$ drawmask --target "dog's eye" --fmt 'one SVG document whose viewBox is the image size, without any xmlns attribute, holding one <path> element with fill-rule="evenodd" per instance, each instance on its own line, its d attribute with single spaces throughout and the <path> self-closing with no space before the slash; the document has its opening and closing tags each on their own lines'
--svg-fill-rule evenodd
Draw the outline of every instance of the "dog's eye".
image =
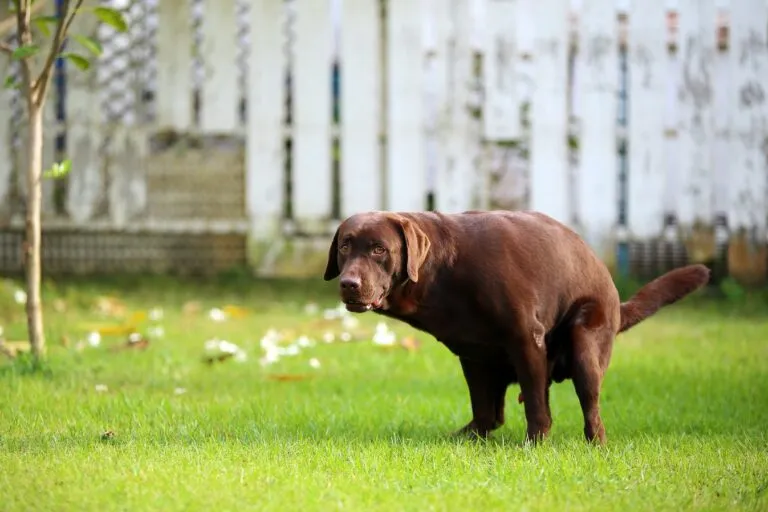
<svg viewBox="0 0 768 512">
<path fill-rule="evenodd" d="M 343 253 L 346 253 L 349 249 L 349 245 L 348 243 L 344 243 L 339 247 L 339 251 Z"/>
<path fill-rule="evenodd" d="M 377 246 L 374 246 L 372 252 L 376 255 L 381 255 L 385 253 L 385 248 L 379 245 L 375 245 Z"/>
</svg>

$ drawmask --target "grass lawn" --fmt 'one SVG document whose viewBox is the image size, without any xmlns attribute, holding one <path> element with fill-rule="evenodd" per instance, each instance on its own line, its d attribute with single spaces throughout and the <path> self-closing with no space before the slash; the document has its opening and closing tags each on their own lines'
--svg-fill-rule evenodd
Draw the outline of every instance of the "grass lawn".
<svg viewBox="0 0 768 512">
<path fill-rule="evenodd" d="M 487 442 L 458 441 L 446 435 L 470 419 L 469 399 L 458 362 L 446 349 L 427 336 L 415 333 L 419 346 L 382 346 L 371 341 L 379 316 L 363 314 L 356 329 L 338 319 L 323 320 L 324 309 L 336 306 L 335 284 L 254 282 L 222 285 L 141 278 L 133 281 L 48 283 L 45 290 L 50 360 L 44 372 L 31 373 L 23 358 L 11 363 L 0 355 L 0 511 L 108 510 L 549 510 L 768 510 L 768 317 L 706 300 L 691 300 L 669 308 L 619 338 L 603 389 L 602 410 L 609 444 L 601 449 L 585 445 L 579 404 L 569 381 L 552 388 L 554 426 L 550 438 L 539 447 L 523 447 L 524 417 L 514 386 L 507 395 L 507 424 Z M 23 308 L 14 301 L 14 283 L 0 281 L 0 322 L 9 341 L 24 338 Z M 263 366 L 260 341 L 270 328 L 284 333 L 290 343 L 303 333 L 317 342 Z M 248 357 L 209 364 L 203 361 L 206 340 L 216 337 L 235 343 Z M 119 349 L 134 328 L 149 338 L 147 349 Z M 388 320 L 400 340 L 415 332 Z M 103 331 L 98 347 L 88 343 L 90 331 Z M 338 341 L 344 329 L 362 340 Z M 327 330 L 337 337 L 331 344 L 322 339 Z M 318 311 L 305 310 L 310 302 L 318 303 Z"/>
</svg>

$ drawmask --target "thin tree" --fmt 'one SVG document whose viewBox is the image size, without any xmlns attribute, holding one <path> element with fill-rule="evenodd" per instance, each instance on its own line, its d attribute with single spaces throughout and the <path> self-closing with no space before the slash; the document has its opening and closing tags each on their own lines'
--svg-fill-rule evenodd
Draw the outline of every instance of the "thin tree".
<svg viewBox="0 0 768 512">
<path fill-rule="evenodd" d="M 16 87 L 20 89 L 24 99 L 27 121 L 26 152 L 27 156 L 26 181 L 27 187 L 24 252 L 24 259 L 27 294 L 26 310 L 29 341 L 34 359 L 38 363 L 45 354 L 45 342 L 41 296 L 41 219 L 42 181 L 44 177 L 59 178 L 67 174 L 72 166 L 69 160 L 54 164 L 52 168 L 43 173 L 43 115 L 56 59 L 62 57 L 85 72 L 91 67 L 89 58 L 73 51 L 64 51 L 71 25 L 75 17 L 81 15 L 95 15 L 101 21 L 121 32 L 126 30 L 126 24 L 120 12 L 106 7 L 83 8 L 83 0 L 63 0 L 55 15 L 38 15 L 44 0 L 11 0 L 9 10 L 7 0 L 0 0 L 7 4 L 0 7 L 0 16 L 5 10 L 11 15 L 0 21 L 0 51 L 13 61 L 19 63 L 20 73 L 19 81 L 10 75 L 5 80 L 5 87 Z M 99 57 L 102 50 L 98 41 L 86 35 L 75 34 L 71 37 L 93 56 Z M 15 27 L 15 41 L 5 41 L 3 30 L 8 29 L 11 33 Z M 49 45 L 43 44 L 47 38 Z"/>
</svg>

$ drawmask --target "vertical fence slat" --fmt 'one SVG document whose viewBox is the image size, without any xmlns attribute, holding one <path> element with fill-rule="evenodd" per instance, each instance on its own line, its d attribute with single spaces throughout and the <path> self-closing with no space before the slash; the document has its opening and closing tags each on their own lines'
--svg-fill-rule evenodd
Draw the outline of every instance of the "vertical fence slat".
<svg viewBox="0 0 768 512">
<path fill-rule="evenodd" d="M 536 28 L 534 39 L 533 68 L 532 72 L 534 85 L 532 94 L 530 178 L 531 184 L 531 208 L 549 215 L 562 222 L 570 223 L 571 217 L 569 166 L 567 143 L 568 49 L 568 20 L 569 0 L 539 0 L 532 9 L 533 17 L 531 21 Z"/>
<path fill-rule="evenodd" d="M 447 213 L 459 212 L 472 208 L 476 189 L 474 161 L 477 156 L 479 134 L 474 133 L 472 115 L 469 107 L 470 91 L 473 81 L 473 63 L 470 37 L 471 21 L 471 5 L 469 0 L 451 0 L 450 4 L 450 31 L 447 42 L 447 61 L 445 95 L 446 107 L 440 110 L 446 112 L 445 122 L 441 129 L 444 134 L 444 150 L 446 158 L 438 167 L 435 195 L 437 210 Z"/>
<path fill-rule="evenodd" d="M 12 90 L 0 87 L 0 219 L 11 214 L 11 205 L 9 199 L 11 188 L 12 170 L 13 162 L 11 148 L 11 118 L 12 114 L 11 101 L 13 94 Z M 0 84 L 4 81 L 10 72 L 10 60 L 3 54 L 0 58 Z M 10 15 L 9 2 L 0 1 L 0 19 L 5 19 Z"/>
<path fill-rule="evenodd" d="M 768 213 L 768 161 L 768 99 L 765 94 L 768 83 L 768 62 L 767 31 L 768 7 L 765 2 L 752 0 L 731 0 L 731 25 L 729 51 L 730 71 L 734 86 L 730 91 L 731 120 L 730 169 L 731 175 L 727 185 L 728 195 L 728 219 L 731 235 L 728 245 L 728 273 L 743 282 L 754 284 L 765 284 L 768 262 L 766 243 L 766 225 Z"/>
<path fill-rule="evenodd" d="M 66 63 L 66 82 L 67 86 L 65 99 L 67 122 L 66 153 L 72 163 L 72 169 L 68 177 L 66 209 L 71 219 L 76 223 L 83 223 L 94 216 L 104 193 L 104 179 L 102 173 L 102 157 L 99 146 L 102 139 L 100 127 L 102 120 L 98 90 L 96 63 L 87 71 L 82 71 L 70 63 Z M 72 32 L 95 37 L 97 33 L 97 24 L 95 16 L 77 16 L 73 23 Z M 98 5 L 97 0 L 87 0 L 82 7 L 86 8 Z"/>
<path fill-rule="evenodd" d="M 665 127 L 665 106 L 669 87 L 668 76 L 667 33 L 665 0 L 647 0 L 643 3 L 633 2 L 629 15 L 628 45 L 629 59 L 628 172 L 627 181 L 627 223 L 630 236 L 640 240 L 661 234 L 664 218 L 664 193 L 666 185 L 666 168 L 664 131 Z"/>
<path fill-rule="evenodd" d="M 713 218 L 713 171 L 714 141 L 713 90 L 715 85 L 712 78 L 714 72 L 716 33 L 714 0 L 679 0 L 679 30 L 680 78 L 678 99 L 680 106 L 680 125 L 678 142 L 680 150 L 680 187 L 677 199 L 678 220 L 683 228 L 691 228 L 697 221 L 704 225 L 711 225 Z"/>
<path fill-rule="evenodd" d="M 181 131 L 188 130 L 192 125 L 193 115 L 192 108 L 193 104 L 191 82 L 193 35 L 192 31 L 190 5 L 189 0 L 159 0 L 158 6 L 157 53 L 157 121 L 160 129 L 169 129 Z"/>
<path fill-rule="evenodd" d="M 381 41 L 382 35 L 378 0 L 345 0 L 342 7 L 341 62 L 341 212 L 343 218 L 356 212 L 382 209 L 382 165 L 380 154 L 379 132 L 381 128 Z"/>
<path fill-rule="evenodd" d="M 619 69 L 618 65 L 617 16 L 614 0 L 585 0 L 580 16 L 578 59 L 582 61 L 581 88 L 582 115 L 580 125 L 580 154 L 577 184 L 579 224 L 586 241 L 604 258 L 609 258 L 612 233 L 618 219 L 618 181 L 617 152 L 618 77 Z"/>
<path fill-rule="evenodd" d="M 731 60 L 733 48 L 726 51 L 718 51 L 715 58 L 713 79 L 715 83 L 713 112 L 714 120 L 713 193 L 713 211 L 716 216 L 725 214 L 728 210 L 728 198 L 731 176 L 731 127 L 733 114 L 731 106 L 733 95 L 732 89 Z"/>
<path fill-rule="evenodd" d="M 489 141 L 506 141 L 518 139 L 521 134 L 520 111 L 515 66 L 517 58 L 516 22 L 518 0 L 488 0 L 486 7 L 486 27 L 484 40 L 483 81 L 485 88 L 483 111 L 483 124 L 484 138 Z"/>
<path fill-rule="evenodd" d="M 730 69 L 734 82 L 731 99 L 733 133 L 731 151 L 731 177 L 729 181 L 729 225 L 733 231 L 755 228 L 763 244 L 765 235 L 767 210 L 766 201 L 768 170 L 766 166 L 766 146 L 768 134 L 768 100 L 766 96 L 768 84 L 768 49 L 766 45 L 768 12 L 765 2 L 750 0 L 731 0 L 731 25 L 729 55 L 731 65 Z"/>
<path fill-rule="evenodd" d="M 329 0 L 297 1 L 296 10 L 293 74 L 294 93 L 293 168 L 292 180 L 293 188 L 293 210 L 296 220 L 308 225 L 314 222 L 328 220 L 332 212 L 331 123 L 331 101 L 332 97 L 331 66 L 332 32 Z M 359 104 L 357 108 L 368 108 Z"/>
<path fill-rule="evenodd" d="M 148 139 L 145 133 L 139 128 L 122 125 L 117 128 L 111 138 L 108 150 L 110 156 L 109 211 L 110 219 L 114 227 L 120 228 L 125 226 L 134 216 L 142 211 L 146 204 L 147 193 L 146 182 L 146 164 L 148 153 L 147 143 Z"/>
<path fill-rule="evenodd" d="M 252 233 L 257 239 L 274 235 L 282 215 L 285 198 L 283 129 L 285 74 L 285 55 L 283 49 L 283 37 L 284 14 L 282 2 L 271 0 L 252 0 L 250 12 L 250 54 L 248 58 L 247 101 L 246 174 L 247 201 Z"/>
<path fill-rule="evenodd" d="M 448 82 L 448 42 L 452 30 L 450 9 L 451 5 L 449 0 L 426 0 L 424 6 L 431 15 L 424 18 L 424 50 L 426 57 L 425 76 L 425 102 L 423 114 L 425 118 L 425 146 L 426 186 L 428 191 L 434 194 L 440 169 L 446 167 L 448 157 L 446 141 L 448 118 L 447 86 Z"/>
<path fill-rule="evenodd" d="M 422 65 L 422 25 L 423 16 L 421 3 L 413 0 L 390 0 L 388 4 L 387 57 L 387 128 L 386 209 L 398 211 L 423 210 L 426 204 L 425 140 L 423 92 L 424 71 Z"/>
<path fill-rule="evenodd" d="M 200 51 L 205 72 L 202 87 L 200 121 L 202 131 L 212 133 L 227 133 L 237 129 L 239 125 L 239 95 L 235 93 L 238 81 L 237 60 L 237 25 L 235 0 L 204 0 L 202 23 L 202 32 L 203 38 Z"/>
</svg>

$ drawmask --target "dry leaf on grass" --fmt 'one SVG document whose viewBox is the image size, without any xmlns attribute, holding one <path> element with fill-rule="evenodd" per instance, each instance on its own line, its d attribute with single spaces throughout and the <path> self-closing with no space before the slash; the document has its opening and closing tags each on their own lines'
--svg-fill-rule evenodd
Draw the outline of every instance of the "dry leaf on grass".
<svg viewBox="0 0 768 512">
<path fill-rule="evenodd" d="M 415 337 L 411 336 L 406 336 L 400 341 L 400 346 L 410 352 L 414 352 L 419 349 L 421 344 Z"/>
<path fill-rule="evenodd" d="M 145 337 L 138 333 L 134 332 L 129 335 L 126 341 L 122 344 L 113 348 L 113 351 L 132 350 L 145 350 L 149 345 L 149 340 Z"/>
<path fill-rule="evenodd" d="M 103 432 L 100 436 L 101 440 L 105 441 L 114 439 L 115 435 L 114 431 L 108 430 Z"/>
<path fill-rule="evenodd" d="M 269 374 L 265 377 L 270 380 L 281 382 L 290 382 L 307 380 L 313 377 L 306 374 Z"/>
<path fill-rule="evenodd" d="M 182 307 L 182 313 L 185 315 L 190 316 L 194 315 L 199 314 L 202 309 L 202 304 L 198 301 L 190 301 L 185 303 Z"/>
<path fill-rule="evenodd" d="M 19 354 L 24 353 L 28 353 L 32 350 L 29 341 L 6 341 L 0 338 L 0 353 L 2 353 L 6 356 L 11 359 L 15 359 Z"/>
<path fill-rule="evenodd" d="M 115 297 L 107 296 L 101 296 L 96 299 L 96 302 L 94 308 L 96 312 L 106 316 L 117 317 L 122 317 L 126 316 L 127 308 L 124 303 Z"/>
</svg>

